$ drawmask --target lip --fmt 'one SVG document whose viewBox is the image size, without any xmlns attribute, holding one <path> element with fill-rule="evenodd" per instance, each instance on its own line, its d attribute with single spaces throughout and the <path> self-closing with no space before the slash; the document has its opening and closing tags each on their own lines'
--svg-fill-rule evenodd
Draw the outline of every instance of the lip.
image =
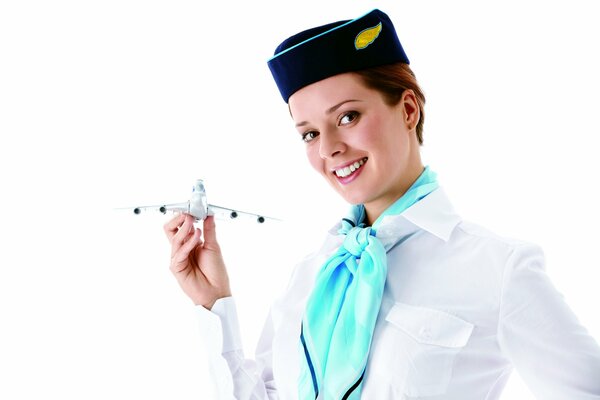
<svg viewBox="0 0 600 400">
<path fill-rule="evenodd" d="M 368 160 L 367 156 L 362 158 L 358 159 L 348 163 L 335 167 L 331 172 L 338 182 L 344 185 L 348 184 L 358 178 L 362 172 Z M 357 170 L 350 175 L 345 177 L 340 177 L 334 172 L 338 169 L 344 168 L 355 163 L 355 162 L 364 160 L 363 165 Z"/>
</svg>

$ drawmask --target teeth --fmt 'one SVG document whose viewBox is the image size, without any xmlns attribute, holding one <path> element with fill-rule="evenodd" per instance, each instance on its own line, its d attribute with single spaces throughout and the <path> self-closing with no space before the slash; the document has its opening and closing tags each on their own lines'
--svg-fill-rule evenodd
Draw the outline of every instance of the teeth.
<svg viewBox="0 0 600 400">
<path fill-rule="evenodd" d="M 361 167 L 365 163 L 366 159 L 362 159 L 362 160 L 356 162 L 344 168 L 339 169 L 334 171 L 337 176 L 342 178 L 348 176 L 354 172 Z"/>
</svg>

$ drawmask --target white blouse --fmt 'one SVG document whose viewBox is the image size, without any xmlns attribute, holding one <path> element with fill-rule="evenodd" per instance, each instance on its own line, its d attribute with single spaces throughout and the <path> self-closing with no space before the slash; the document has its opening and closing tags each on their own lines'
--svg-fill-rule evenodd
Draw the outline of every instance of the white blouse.
<svg viewBox="0 0 600 400">
<path fill-rule="evenodd" d="M 583 400 L 600 399 L 600 347 L 579 322 L 544 272 L 544 257 L 541 248 L 533 244 L 499 236 L 477 225 L 463 220 L 456 213 L 441 187 L 399 215 L 385 217 L 376 234 L 388 247 L 403 237 L 388 253 L 388 274 L 382 303 L 375 329 L 361 399 L 497 400 L 514 366 L 537 399 Z M 300 324 L 307 299 L 318 271 L 330 254 L 344 241 L 335 226 L 329 233 L 321 249 L 300 262 L 295 269 L 287 289 L 273 304 L 257 348 L 255 360 L 245 359 L 241 344 L 235 305 L 232 297 L 218 300 L 211 311 L 197 307 L 204 342 L 209 350 L 211 367 L 220 399 L 297 399 L 297 378 L 301 361 Z"/>
</svg>

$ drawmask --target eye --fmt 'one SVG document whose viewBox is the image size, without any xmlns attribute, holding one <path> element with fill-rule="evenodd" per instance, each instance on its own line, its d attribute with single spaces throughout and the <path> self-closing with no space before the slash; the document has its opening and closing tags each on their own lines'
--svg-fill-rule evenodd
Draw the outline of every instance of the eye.
<svg viewBox="0 0 600 400">
<path fill-rule="evenodd" d="M 340 125 L 345 125 L 349 124 L 353 122 L 358 118 L 359 114 L 358 112 L 354 111 L 343 113 L 338 123 Z"/>
<path fill-rule="evenodd" d="M 319 134 L 318 132 L 314 131 L 309 131 L 304 133 L 303 133 L 301 137 L 304 142 L 308 143 L 315 139 Z"/>
</svg>

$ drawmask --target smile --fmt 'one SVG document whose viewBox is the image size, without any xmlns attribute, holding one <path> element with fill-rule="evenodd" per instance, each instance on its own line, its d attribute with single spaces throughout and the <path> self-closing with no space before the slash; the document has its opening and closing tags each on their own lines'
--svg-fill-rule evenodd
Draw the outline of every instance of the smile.
<svg viewBox="0 0 600 400">
<path fill-rule="evenodd" d="M 338 169 L 334 170 L 335 175 L 341 178 L 344 178 L 349 176 L 356 172 L 358 170 L 364 165 L 367 160 L 366 156 L 365 158 L 364 158 L 349 165 L 343 168 Z"/>
</svg>

